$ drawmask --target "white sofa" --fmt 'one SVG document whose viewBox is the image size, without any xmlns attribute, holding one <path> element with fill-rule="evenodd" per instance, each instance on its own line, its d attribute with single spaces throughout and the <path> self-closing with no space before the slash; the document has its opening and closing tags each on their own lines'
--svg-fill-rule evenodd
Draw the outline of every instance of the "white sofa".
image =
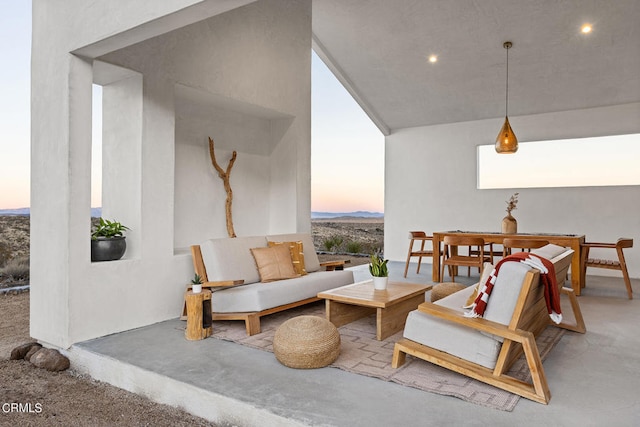
<svg viewBox="0 0 640 427">
<path fill-rule="evenodd" d="M 322 271 L 310 234 L 306 233 L 214 239 L 208 240 L 197 247 L 192 247 L 196 272 L 205 278 L 207 282 L 222 282 L 242 280 L 245 284 L 224 288 L 212 288 L 212 311 L 214 320 L 245 320 L 248 335 L 252 335 L 260 332 L 259 317 L 318 300 L 317 296 L 319 292 L 354 283 L 353 272 L 346 270 Z M 269 242 L 284 242 L 301 241 L 303 245 L 305 271 L 309 274 L 294 278 L 263 283 L 250 249 L 267 247 Z M 201 257 L 200 268 L 198 257 Z"/>
</svg>

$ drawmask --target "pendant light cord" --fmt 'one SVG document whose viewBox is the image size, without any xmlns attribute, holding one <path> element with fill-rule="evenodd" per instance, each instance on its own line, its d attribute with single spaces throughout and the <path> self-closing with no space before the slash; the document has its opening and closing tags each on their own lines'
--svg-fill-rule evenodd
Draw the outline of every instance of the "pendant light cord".
<svg viewBox="0 0 640 427">
<path fill-rule="evenodd" d="M 505 103 L 506 107 L 505 116 L 508 117 L 508 90 L 509 72 L 509 68 L 508 63 L 509 65 L 508 54 L 510 46 L 511 45 L 505 46 L 506 48 L 507 53 L 506 62 L 506 88 Z"/>
</svg>

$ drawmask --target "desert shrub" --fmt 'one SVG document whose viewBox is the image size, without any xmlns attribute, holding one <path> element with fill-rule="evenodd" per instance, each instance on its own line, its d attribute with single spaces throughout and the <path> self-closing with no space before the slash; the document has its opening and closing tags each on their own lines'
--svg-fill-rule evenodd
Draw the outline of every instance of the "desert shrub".
<svg viewBox="0 0 640 427">
<path fill-rule="evenodd" d="M 0 241 L 0 268 L 4 266 L 12 257 L 12 251 L 10 247 L 6 242 Z"/>
<path fill-rule="evenodd" d="M 346 244 L 346 251 L 349 253 L 353 253 L 355 254 L 362 253 L 362 245 L 360 242 L 352 241 Z"/>
<path fill-rule="evenodd" d="M 334 235 L 324 240 L 323 243 L 324 248 L 328 251 L 333 251 L 331 250 L 337 251 L 343 243 L 344 239 L 340 236 Z"/>
<path fill-rule="evenodd" d="M 363 245 L 362 250 L 363 251 L 359 253 L 365 253 L 369 254 L 382 253 L 383 251 L 383 246 L 382 242 L 368 242 Z"/>
<path fill-rule="evenodd" d="M 28 280 L 30 275 L 29 262 L 29 256 L 19 256 L 9 260 L 5 265 L 0 271 L 3 275 L 11 277 L 15 280 Z"/>
</svg>

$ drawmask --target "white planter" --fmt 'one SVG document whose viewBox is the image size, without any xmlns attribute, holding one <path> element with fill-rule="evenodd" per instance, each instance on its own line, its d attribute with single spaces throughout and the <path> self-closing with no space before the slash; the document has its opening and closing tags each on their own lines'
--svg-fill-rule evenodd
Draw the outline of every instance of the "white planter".
<svg viewBox="0 0 640 427">
<path fill-rule="evenodd" d="M 388 277 L 373 277 L 373 279 L 374 289 L 379 290 L 385 290 L 387 287 Z"/>
<path fill-rule="evenodd" d="M 202 285 L 200 284 L 193 284 L 192 287 L 192 292 L 195 294 L 200 293 L 202 290 Z"/>
</svg>

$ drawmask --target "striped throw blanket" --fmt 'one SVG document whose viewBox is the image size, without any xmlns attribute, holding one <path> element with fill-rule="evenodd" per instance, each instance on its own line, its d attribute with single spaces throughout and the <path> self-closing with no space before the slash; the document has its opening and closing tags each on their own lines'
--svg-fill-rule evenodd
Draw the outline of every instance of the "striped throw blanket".
<svg viewBox="0 0 640 427">
<path fill-rule="evenodd" d="M 469 311 L 465 313 L 465 317 L 483 317 L 485 311 L 490 297 L 496 283 L 500 268 L 505 262 L 521 262 L 539 270 L 541 272 L 540 279 L 544 287 L 544 294 L 548 312 L 552 320 L 557 324 L 561 323 L 562 317 L 560 303 L 560 298 L 555 273 L 554 265 L 547 259 L 530 253 L 520 252 L 506 257 L 499 261 L 493 270 L 485 283 L 481 285 L 478 295 Z"/>
</svg>

